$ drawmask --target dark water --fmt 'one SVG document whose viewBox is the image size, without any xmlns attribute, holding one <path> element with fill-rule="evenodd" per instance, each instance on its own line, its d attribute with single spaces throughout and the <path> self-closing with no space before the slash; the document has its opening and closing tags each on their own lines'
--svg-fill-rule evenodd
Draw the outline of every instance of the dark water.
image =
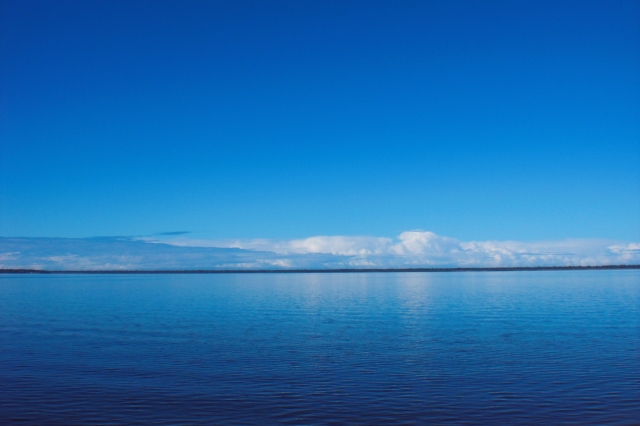
<svg viewBox="0 0 640 426">
<path fill-rule="evenodd" d="M 555 272 L 243 275 L 28 276 L 0 275 L 0 424 L 429 424 L 530 424 L 623 425 L 640 424 L 640 271 Z"/>
</svg>

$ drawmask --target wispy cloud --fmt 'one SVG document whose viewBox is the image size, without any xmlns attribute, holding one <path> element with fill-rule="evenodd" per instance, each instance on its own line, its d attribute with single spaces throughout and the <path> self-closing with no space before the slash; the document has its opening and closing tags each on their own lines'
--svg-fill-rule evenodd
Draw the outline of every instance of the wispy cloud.
<svg viewBox="0 0 640 426">
<path fill-rule="evenodd" d="M 161 236 L 172 236 L 189 234 L 191 232 L 189 231 L 171 231 L 167 232 L 161 232 L 154 235 Z"/>
<path fill-rule="evenodd" d="M 328 254 L 340 257 L 341 264 L 346 267 L 367 266 L 378 267 L 457 266 L 495 267 L 500 266 L 578 266 L 640 263 L 640 243 L 631 243 L 608 240 L 580 239 L 529 242 L 509 241 L 460 241 L 454 238 L 441 236 L 429 231 L 416 230 L 401 233 L 397 238 L 362 236 L 317 236 L 301 239 L 282 240 L 272 239 L 200 240 L 195 239 L 179 238 L 162 241 L 163 243 L 186 247 L 219 247 L 270 252 L 283 256 L 294 254 Z"/>
<path fill-rule="evenodd" d="M 165 233 L 156 237 L 132 238 L 125 237 L 78 239 L 46 238 L 0 238 L 0 268 L 72 269 L 76 270 L 147 269 L 288 269 L 292 268 L 319 269 L 330 268 L 439 267 L 580 266 L 626 264 L 640 264 L 640 243 L 583 239 L 529 242 L 507 241 L 462 241 L 430 232 L 417 230 L 404 232 L 395 238 L 363 236 L 317 236 L 301 239 L 281 240 L 265 239 L 209 240 L 188 239 L 183 233 Z"/>
</svg>

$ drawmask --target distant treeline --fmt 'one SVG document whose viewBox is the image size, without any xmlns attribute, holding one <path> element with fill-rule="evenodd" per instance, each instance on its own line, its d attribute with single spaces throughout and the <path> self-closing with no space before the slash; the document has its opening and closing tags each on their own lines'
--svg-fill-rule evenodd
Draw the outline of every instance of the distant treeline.
<svg viewBox="0 0 640 426">
<path fill-rule="evenodd" d="M 21 274 L 215 274 L 280 273 L 369 273 L 374 272 L 378 273 L 401 272 L 472 272 L 549 271 L 594 270 L 640 269 L 640 265 L 602 265 L 600 266 L 549 266 L 527 267 L 462 267 L 440 268 L 370 268 L 320 269 L 273 269 L 251 270 L 246 269 L 194 270 L 49 270 L 27 269 L 0 269 L 0 273 Z"/>
</svg>

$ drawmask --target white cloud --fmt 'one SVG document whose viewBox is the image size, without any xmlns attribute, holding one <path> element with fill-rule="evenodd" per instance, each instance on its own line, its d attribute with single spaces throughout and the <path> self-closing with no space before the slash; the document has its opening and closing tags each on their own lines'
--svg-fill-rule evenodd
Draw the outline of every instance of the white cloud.
<svg viewBox="0 0 640 426">
<path fill-rule="evenodd" d="M 576 266 L 630 264 L 640 263 L 640 243 L 625 243 L 608 240 L 597 240 L 581 239 L 527 242 L 511 241 L 473 241 L 463 242 L 453 238 L 438 235 L 429 231 L 416 230 L 403 232 L 395 239 L 382 237 L 360 236 L 316 236 L 303 239 L 280 240 L 258 239 L 214 240 L 191 240 L 183 238 L 161 241 L 167 244 L 196 247 L 224 247 L 275 253 L 279 255 L 298 254 L 327 254 L 341 257 L 341 259 L 332 259 L 331 265 L 320 265 L 330 267 L 338 265 L 341 267 L 398 267 L 443 266 L 495 267 L 510 266 Z"/>
<path fill-rule="evenodd" d="M 19 252 L 7 252 L 5 253 L 0 253 L 0 262 L 5 261 L 9 261 L 17 259 Z"/>
<path fill-rule="evenodd" d="M 107 238 L 83 239 L 0 238 L 0 268 L 69 269 L 75 270 L 152 269 L 325 269 L 348 268 L 467 267 L 548 266 L 572 266 L 640 264 L 640 243 L 603 240 L 566 240 L 527 242 L 509 241 L 461 241 L 426 231 L 405 231 L 396 238 L 361 236 L 316 236 L 302 239 L 280 240 L 258 239 L 218 240 L 193 240 L 180 235 L 161 239 Z"/>
<path fill-rule="evenodd" d="M 381 254 L 385 252 L 387 247 L 391 245 L 393 240 L 389 238 L 360 236 L 351 237 L 347 236 L 316 236 L 303 239 L 280 240 L 270 239 L 238 239 L 216 240 L 203 240 L 183 238 L 177 238 L 160 240 L 156 239 L 144 238 L 145 241 L 163 243 L 177 246 L 190 247 L 204 247 L 235 248 L 248 250 L 265 251 L 281 254 L 292 254 L 321 253 L 338 255 L 353 256 L 360 255 Z"/>
</svg>

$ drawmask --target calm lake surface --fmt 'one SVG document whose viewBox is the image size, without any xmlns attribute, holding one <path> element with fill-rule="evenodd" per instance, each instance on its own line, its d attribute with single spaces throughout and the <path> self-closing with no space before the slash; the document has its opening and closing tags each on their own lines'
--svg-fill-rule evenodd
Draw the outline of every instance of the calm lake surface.
<svg viewBox="0 0 640 426">
<path fill-rule="evenodd" d="M 0 424 L 64 425 L 83 424 L 512 424 L 640 425 L 640 270 L 620 271 L 310 274 L 188 275 L 0 275 Z"/>
</svg>

